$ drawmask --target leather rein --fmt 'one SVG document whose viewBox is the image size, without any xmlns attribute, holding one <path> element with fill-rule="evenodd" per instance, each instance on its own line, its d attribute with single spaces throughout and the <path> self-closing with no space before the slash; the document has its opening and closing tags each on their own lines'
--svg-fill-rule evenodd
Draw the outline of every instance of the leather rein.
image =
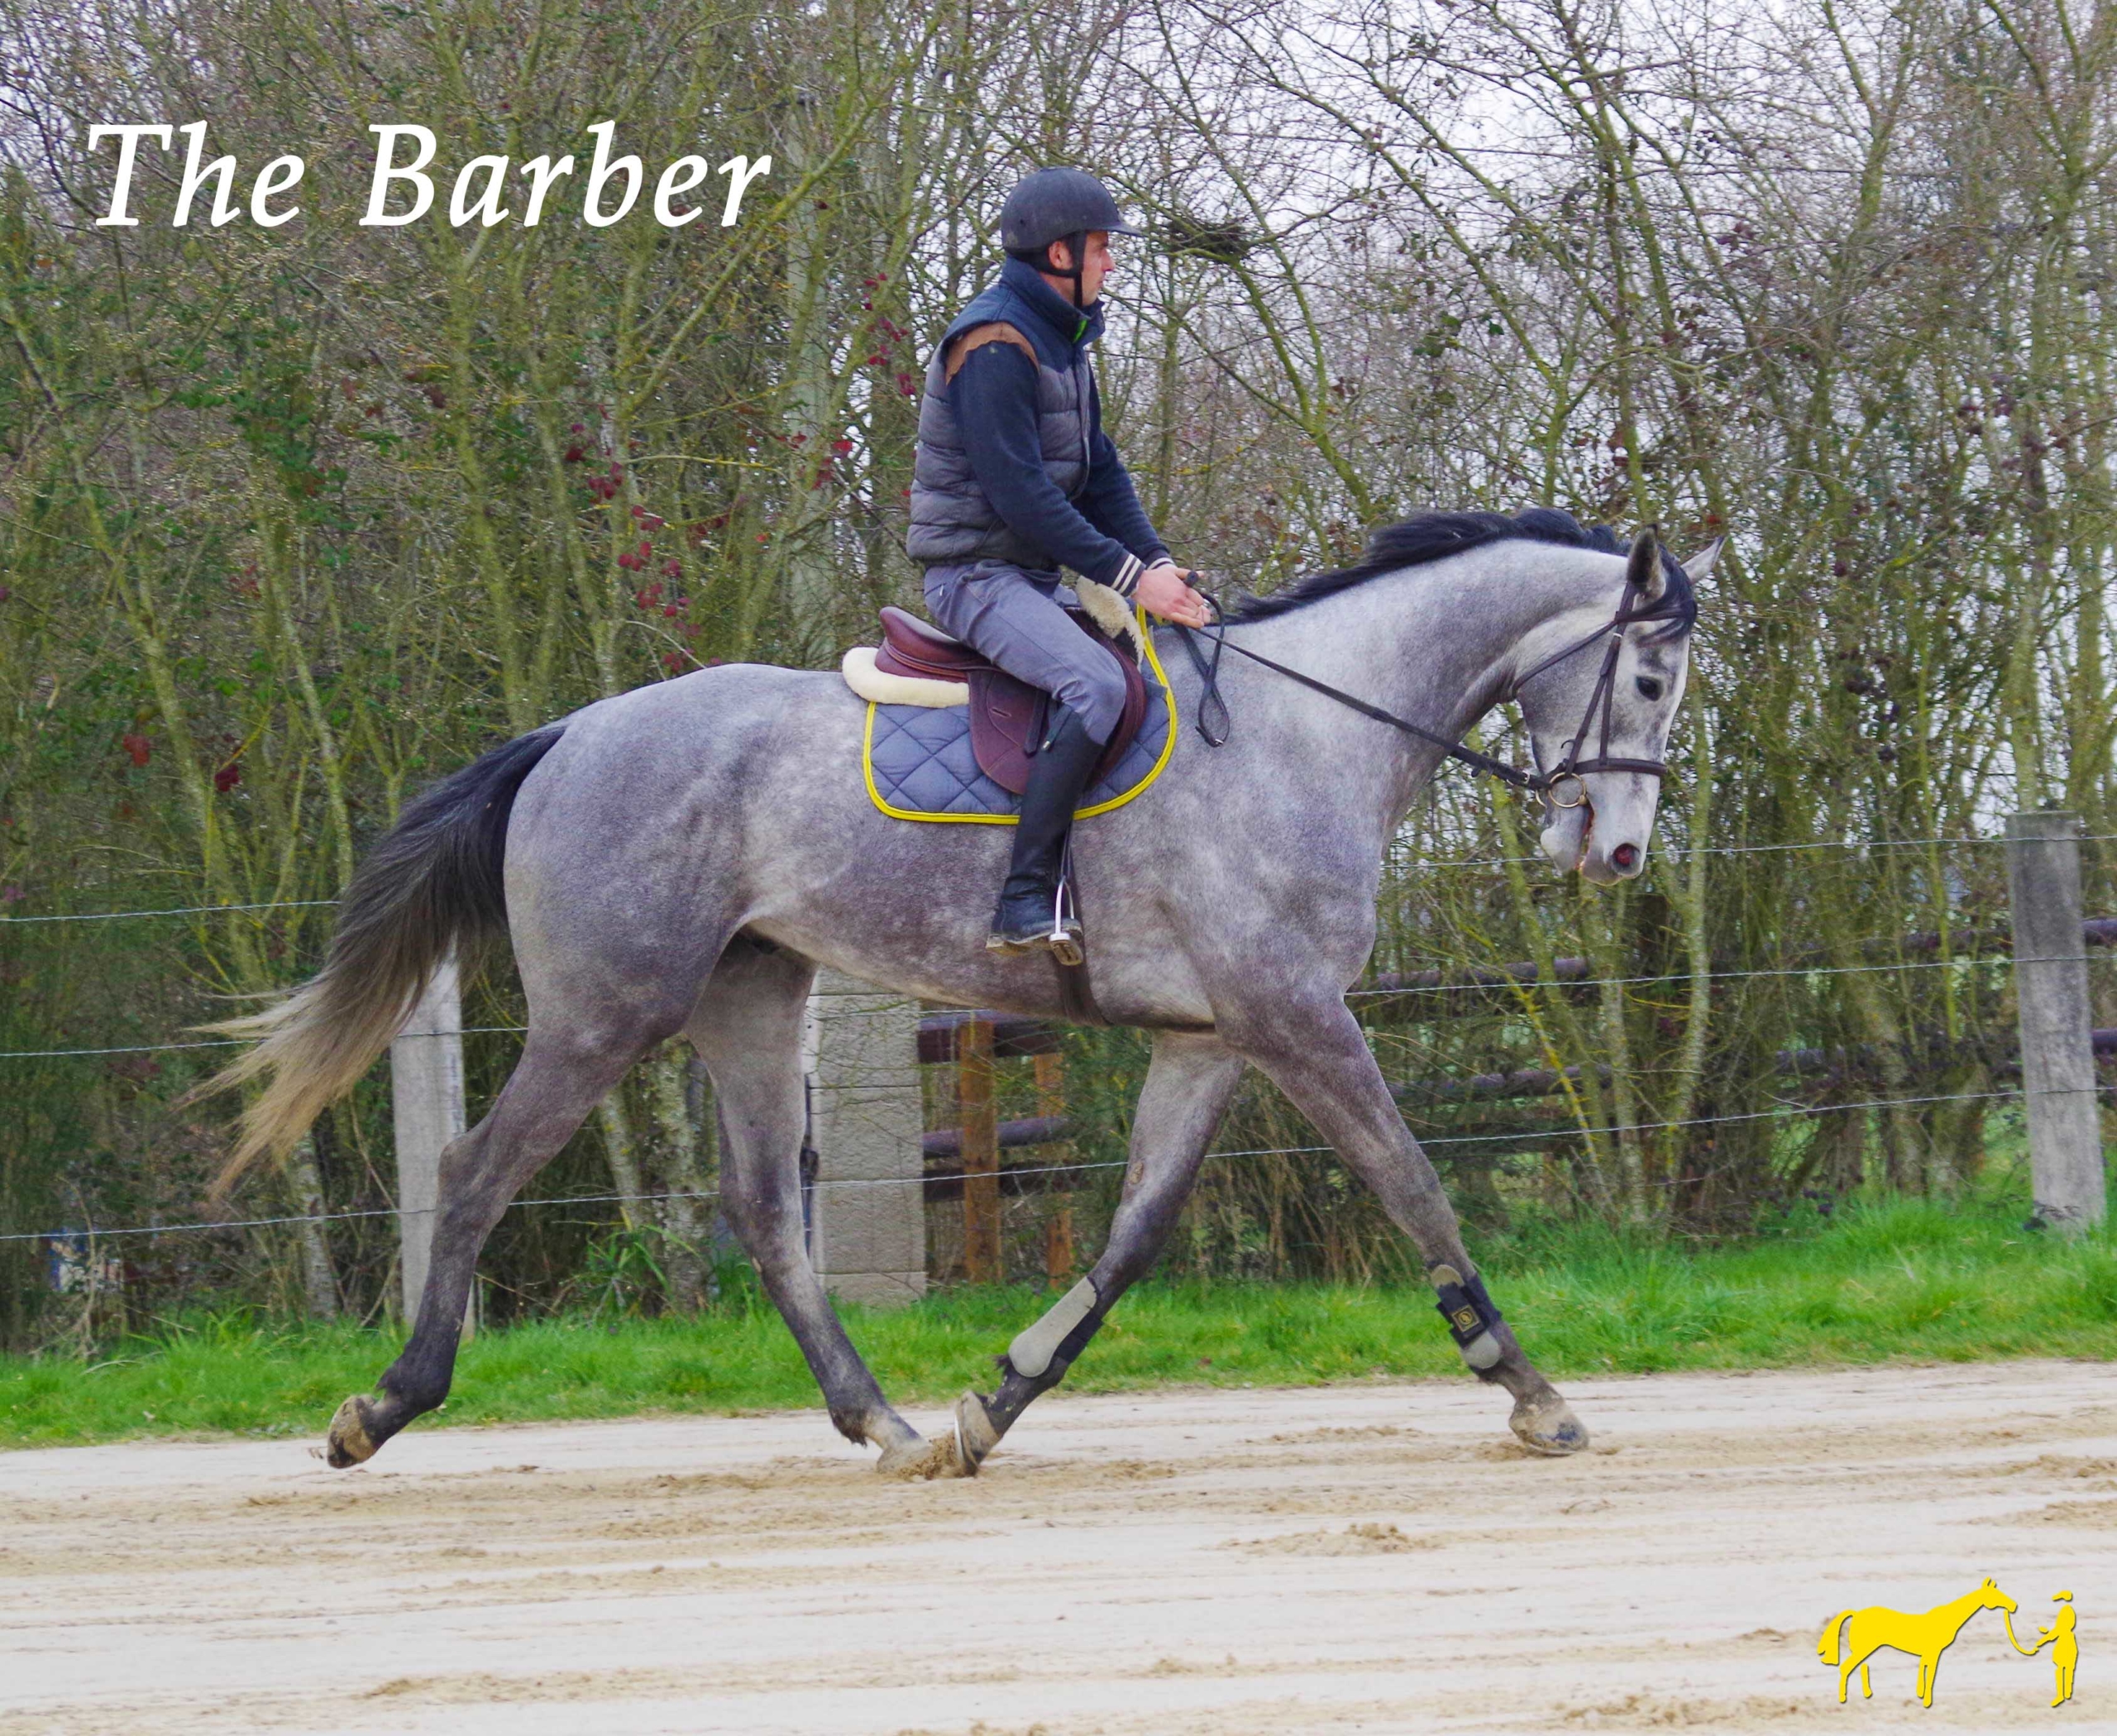
<svg viewBox="0 0 2117 1736">
<path fill-rule="evenodd" d="M 1580 807 L 1588 799 L 1583 774 L 1605 772 L 1632 772 L 1665 778 L 1666 762 L 1613 756 L 1608 752 L 1615 674 L 1624 628 L 1637 621 L 1665 618 L 1667 612 L 1660 607 L 1635 608 L 1637 589 L 1628 572 L 1618 610 L 1609 622 L 1541 661 L 1513 680 L 1504 699 L 1517 700 L 1525 683 L 1608 636 L 1604 657 L 1578 729 L 1564 744 L 1559 762 L 1549 772 L 1522 771 L 1226 638 L 1224 611 L 1216 598 L 1202 591 L 1214 610 L 1216 621 L 1211 631 L 1200 630 L 1215 646 L 1210 660 L 1198 649 L 1192 628 L 1174 626 L 1203 684 L 1197 724 L 1202 736 L 1211 747 L 1223 746 L 1231 734 L 1231 717 L 1218 686 L 1220 658 L 1228 648 L 1365 716 L 1441 748 L 1448 758 L 1517 789 L 1544 796 L 1555 808 Z M 1596 754 L 1583 758 L 1580 753 L 1600 714 Z M 1206 722 L 1210 707 L 1218 707 L 1222 724 L 1217 736 Z M 1555 791 L 1564 780 L 1572 779 L 1572 800 L 1561 800 Z"/>
</svg>

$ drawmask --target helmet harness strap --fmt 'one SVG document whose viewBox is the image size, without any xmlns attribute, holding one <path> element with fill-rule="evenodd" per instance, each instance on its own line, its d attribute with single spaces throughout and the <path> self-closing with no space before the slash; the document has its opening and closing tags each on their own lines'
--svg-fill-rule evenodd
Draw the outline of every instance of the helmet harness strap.
<svg viewBox="0 0 2117 1736">
<path fill-rule="evenodd" d="M 1070 269 L 1061 269 L 1049 264 L 1049 248 L 1058 242 L 1047 243 L 1044 251 L 1044 266 L 1055 275 L 1068 278 L 1072 280 L 1072 304 L 1078 311 L 1082 309 L 1082 293 L 1087 231 L 1077 229 L 1068 236 L 1058 238 L 1068 246 L 1072 262 Z"/>
</svg>

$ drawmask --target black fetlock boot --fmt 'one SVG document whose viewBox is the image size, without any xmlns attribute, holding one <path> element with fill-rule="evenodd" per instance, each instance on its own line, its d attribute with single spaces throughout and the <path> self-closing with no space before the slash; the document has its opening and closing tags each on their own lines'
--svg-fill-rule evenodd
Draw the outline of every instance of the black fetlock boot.
<svg viewBox="0 0 2117 1736">
<path fill-rule="evenodd" d="M 1009 870 L 994 916 L 987 949 L 1011 954 L 1049 946 L 1065 962 L 1078 963 L 1081 955 L 1078 920 L 1060 909 L 1062 855 L 1075 807 L 1091 782 L 1105 747 L 1087 734 L 1076 712 L 1054 703 L 1055 722 L 1034 757 L 1016 830 Z"/>
</svg>

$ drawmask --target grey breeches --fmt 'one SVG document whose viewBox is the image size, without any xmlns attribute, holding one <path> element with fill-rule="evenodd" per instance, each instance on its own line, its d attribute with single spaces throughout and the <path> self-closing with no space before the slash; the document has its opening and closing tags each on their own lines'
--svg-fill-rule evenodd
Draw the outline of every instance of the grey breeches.
<svg viewBox="0 0 2117 1736">
<path fill-rule="evenodd" d="M 929 613 L 941 629 L 967 643 L 1008 673 L 1053 696 L 1079 715 L 1088 736 L 1106 742 L 1121 715 L 1125 697 L 1124 677 L 1115 659 L 1073 623 L 1054 596 L 1060 576 L 991 561 L 929 567 L 925 574 L 925 596 Z"/>
</svg>

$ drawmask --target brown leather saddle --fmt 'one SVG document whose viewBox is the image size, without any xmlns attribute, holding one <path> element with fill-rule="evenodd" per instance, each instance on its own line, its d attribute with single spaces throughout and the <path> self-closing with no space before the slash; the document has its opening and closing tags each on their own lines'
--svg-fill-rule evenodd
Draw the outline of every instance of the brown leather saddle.
<svg viewBox="0 0 2117 1736">
<path fill-rule="evenodd" d="M 981 769 L 1003 788 L 1018 796 L 1027 789 L 1033 753 L 1045 732 L 1050 696 L 999 668 L 967 643 L 900 609 L 885 605 L 879 613 L 885 640 L 874 659 L 877 672 L 906 677 L 968 683 L 970 734 L 973 752 Z M 1144 676 L 1129 645 L 1112 640 L 1081 612 L 1068 610 L 1076 624 L 1118 660 L 1124 674 L 1125 697 L 1123 712 L 1096 769 L 1094 782 L 1111 774 L 1132 742 L 1147 714 L 1148 697 Z"/>
</svg>

